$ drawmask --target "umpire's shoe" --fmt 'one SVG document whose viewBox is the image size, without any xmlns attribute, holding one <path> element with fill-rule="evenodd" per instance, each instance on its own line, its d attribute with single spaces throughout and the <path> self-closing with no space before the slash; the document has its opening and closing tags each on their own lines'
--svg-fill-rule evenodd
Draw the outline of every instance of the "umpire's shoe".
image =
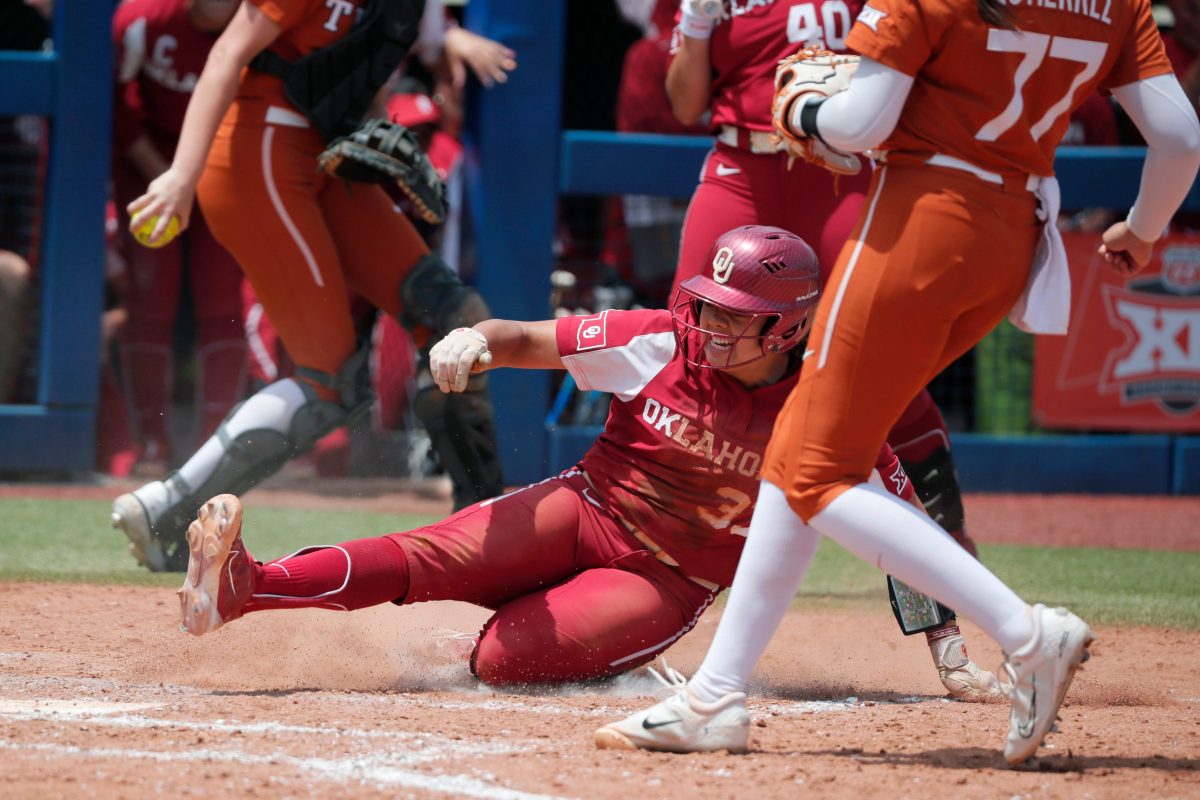
<svg viewBox="0 0 1200 800">
<path fill-rule="evenodd" d="M 1034 631 L 1030 641 L 1008 657 L 1005 667 L 1012 682 L 1012 705 L 1010 730 L 1006 741 L 1004 755 L 1009 765 L 1016 765 L 1033 756 L 1053 724 L 1075 672 L 1090 656 L 1088 648 L 1095 639 L 1091 629 L 1084 621 L 1064 608 L 1049 609 L 1039 603 L 1030 610 Z"/>
<path fill-rule="evenodd" d="M 182 628 L 196 636 L 201 636 L 242 615 L 242 609 L 253 593 L 255 582 L 255 564 L 241 540 L 242 507 L 238 498 L 228 493 L 211 498 L 199 511 L 198 519 L 189 526 L 187 536 L 190 558 L 184 583 L 177 593 L 180 601 Z"/>
<path fill-rule="evenodd" d="M 746 695 L 740 692 L 728 694 L 714 703 L 703 703 L 690 696 L 684 676 L 664 663 L 659 664 L 666 677 L 652 668 L 650 672 L 673 691 L 670 697 L 648 709 L 634 714 L 624 720 L 604 726 L 595 732 L 595 745 L 601 749 L 650 750 L 684 753 L 726 750 L 732 753 L 745 753 L 748 747 L 749 716 L 745 708 Z"/>
</svg>

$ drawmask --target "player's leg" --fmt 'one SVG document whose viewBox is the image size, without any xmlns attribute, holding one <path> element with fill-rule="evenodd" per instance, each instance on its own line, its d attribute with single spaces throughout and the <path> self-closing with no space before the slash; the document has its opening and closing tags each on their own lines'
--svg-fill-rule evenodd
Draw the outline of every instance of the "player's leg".
<svg viewBox="0 0 1200 800">
<path fill-rule="evenodd" d="M 745 750 L 749 729 L 739 731 L 712 724 L 715 719 L 726 719 L 739 708 L 744 715 L 744 688 L 788 608 L 815 554 L 821 536 L 792 512 L 779 488 L 763 483 L 757 500 L 748 537 L 717 631 L 698 672 L 681 691 L 663 703 L 602 728 L 595 733 L 597 746 L 612 748 L 667 749 L 689 752 L 729 749 Z M 678 724 L 655 726 L 655 721 L 678 719 Z"/>
<path fill-rule="evenodd" d="M 248 382 L 247 341 L 242 310 L 243 273 L 233 257 L 215 240 L 198 206 L 193 212 L 188 231 L 187 254 L 188 268 L 197 325 L 196 340 L 196 402 L 199 422 L 198 441 L 207 439 L 236 404 L 244 397 Z"/>
<path fill-rule="evenodd" d="M 975 544 L 965 530 L 961 491 L 950 448 L 949 434 L 941 413 L 928 390 L 924 388 L 907 407 L 888 435 L 888 440 L 901 461 L 930 517 L 973 556 L 978 557 Z M 943 621 L 923 631 L 941 682 L 952 696 L 964 700 L 981 700 L 1005 697 L 1005 687 L 990 672 L 981 669 L 971 660 L 954 611 L 939 604 L 938 610 Z M 889 576 L 887 583 L 895 611 L 903 606 L 897 599 L 897 582 Z M 901 623 L 901 629 L 906 635 L 923 632 Z M 912 591 L 902 585 L 898 588 L 903 593 Z"/>
<path fill-rule="evenodd" d="M 0 317 L 7 321 L 0 335 L 0 403 L 8 402 L 17 383 L 24 354 L 26 334 L 26 318 L 29 306 L 28 297 L 32 271 L 27 261 L 16 253 L 0 249 Z"/>
<path fill-rule="evenodd" d="M 824 534 L 842 540 L 842 528 L 823 522 L 836 516 L 823 513 L 833 501 L 850 488 L 867 498 L 876 496 L 865 484 L 881 441 L 910 400 L 943 368 L 1004 315 L 1022 289 L 1036 232 L 1033 198 L 994 191 L 986 199 L 996 210 L 975 214 L 940 187 L 942 177 L 888 167 L 877 174 L 861 229 L 843 251 L 820 305 L 809 346 L 812 351 L 797 388 L 783 408 L 766 459 L 764 478 L 785 490 L 792 508 Z M 868 549 L 859 541 L 858 555 L 881 555 L 883 568 L 917 590 L 930 594 L 977 622 L 1007 647 L 1029 635 L 1022 601 L 961 548 L 945 549 L 947 538 L 934 523 L 905 504 L 888 500 L 890 533 Z M 1027 227 L 1014 226 L 1013 222 L 1028 217 Z"/>
<path fill-rule="evenodd" d="M 127 398 L 130 405 L 139 462 L 144 470 L 161 476 L 170 462 L 169 408 L 174 380 L 173 340 L 181 287 L 183 249 L 188 233 L 159 249 L 149 249 L 137 244 L 122 226 L 121 238 L 128 271 L 126 306 L 128 317 L 120 336 L 119 351 Z"/>
<path fill-rule="evenodd" d="M 402 322 L 422 347 L 436 341 L 455 328 L 470 326 L 492 316 L 480 293 L 465 284 L 440 257 L 428 251 L 415 228 L 378 186 L 344 186 L 339 184 L 328 187 L 321 195 L 322 207 L 335 236 L 349 285 L 377 306 Z M 465 392 L 448 394 L 438 391 L 425 370 L 419 370 L 418 392 L 414 400 L 414 411 L 426 428 L 443 467 L 452 479 L 455 509 L 500 494 L 504 488 L 494 422 L 494 412 L 486 374 L 472 376 Z"/>
<path fill-rule="evenodd" d="M 127 277 L 125 293 L 126 323 L 122 328 L 118 343 L 121 376 L 130 412 L 140 471 L 156 478 L 165 474 L 172 455 L 169 416 L 174 380 L 174 330 L 180 301 L 184 245 L 189 233 L 158 249 L 150 249 L 138 244 L 128 230 L 129 218 L 125 206 L 143 192 L 146 181 L 127 166 L 115 163 L 112 173 L 118 229 L 117 244 L 126 264 Z"/>
<path fill-rule="evenodd" d="M 693 628 L 699 618 L 716 597 L 716 591 L 693 582 L 643 549 L 608 560 L 604 566 L 586 569 L 555 585 L 519 596 L 500 607 L 484 627 L 471 660 L 473 673 L 490 685 L 539 684 L 590 680 L 617 675 L 649 662 Z"/>
<path fill-rule="evenodd" d="M 1031 754 L 1043 738 L 1092 637 L 1088 626 L 1069 612 L 1032 608 L 962 548 L 956 547 L 928 517 L 864 482 L 872 453 L 911 398 L 935 374 L 977 342 L 1007 313 L 1023 288 L 1040 228 L 1032 195 L 994 190 L 970 177 L 915 170 L 886 168 L 877 176 L 859 237 L 865 244 L 860 248 L 848 247 L 829 281 L 833 302 L 821 303 L 813 334 L 814 353 L 781 416 L 765 462 L 764 477 L 784 489 L 792 508 L 821 532 L 860 557 L 973 619 L 1010 654 L 1009 671 L 1014 681 L 1012 727 L 1005 755 L 1015 763 Z M 1042 648 L 1048 637 L 1063 636 L 1063 646 L 1053 653 Z M 1037 706 L 1034 682 L 1043 684 L 1043 703 Z"/>
<path fill-rule="evenodd" d="M 753 187 L 765 180 L 771 180 L 775 157 L 750 154 L 718 144 L 707 156 L 702 167 L 700 182 L 692 196 L 683 222 L 678 262 L 671 291 L 671 296 L 682 281 L 712 269 L 709 261 L 712 244 L 719 236 L 739 226 L 753 224 L 765 224 L 759 217 L 758 202 L 766 202 L 755 195 Z"/>
<path fill-rule="evenodd" d="M 278 470 L 289 459 L 309 449 L 320 437 L 370 408 L 364 349 L 357 352 L 337 250 L 315 198 L 317 176 L 311 166 L 311 132 L 269 127 L 262 131 L 238 132 L 236 142 L 218 135 L 198 192 L 212 231 L 243 268 L 297 366 L 297 378 L 281 380 L 262 389 L 231 412 L 214 435 L 175 473 L 118 498 L 113 507 L 113 523 L 130 537 L 133 556 L 152 570 L 183 569 L 187 558 L 183 534 L 203 499 L 222 493 L 240 494 Z M 233 170 L 233 163 L 258 164 L 258 169 Z"/>
<path fill-rule="evenodd" d="M 242 542 L 229 533 L 221 547 L 205 548 L 193 542 L 187 582 L 197 588 L 191 593 L 215 598 L 200 604 L 205 608 L 221 608 L 219 619 L 200 617 L 193 633 L 200 635 L 246 613 L 263 610 L 316 607 L 351 611 L 385 602 L 407 603 L 446 599 L 470 602 L 491 608 L 560 581 L 581 569 L 580 556 L 606 561 L 621 556 L 633 548 L 613 530 L 617 524 L 611 517 L 598 540 L 602 546 L 580 547 L 580 530 L 596 530 L 593 509 L 582 496 L 583 485 L 570 477 L 559 477 L 471 506 L 442 521 L 407 532 L 305 548 L 265 564 L 253 561 Z M 208 588 L 202 577 L 225 563 L 218 572 L 243 578 Z M 240 510 L 238 499 L 226 495 L 209 501 Z"/>
<path fill-rule="evenodd" d="M 961 489 L 950 447 L 949 433 L 941 411 L 926 387 L 907 406 L 889 433 L 887 439 L 912 481 L 918 495 L 930 516 L 963 547 L 974 556 L 978 555 L 975 543 L 966 531 Z"/>
<path fill-rule="evenodd" d="M 770 215 L 763 218 L 763 224 L 774 224 L 799 235 L 812 245 L 818 257 L 824 287 L 842 249 L 859 219 L 871 178 L 871 172 L 868 166 L 858 176 L 836 176 L 820 167 L 797 160 L 789 171 L 785 156 L 777 158 L 770 196 L 758 201 Z"/>
</svg>

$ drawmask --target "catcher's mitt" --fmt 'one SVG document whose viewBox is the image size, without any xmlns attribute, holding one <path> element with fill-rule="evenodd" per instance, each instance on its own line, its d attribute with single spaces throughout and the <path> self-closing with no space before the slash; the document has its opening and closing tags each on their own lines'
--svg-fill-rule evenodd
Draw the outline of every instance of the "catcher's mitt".
<svg viewBox="0 0 1200 800">
<path fill-rule="evenodd" d="M 412 203 L 417 212 L 427 223 L 438 224 L 444 220 L 446 213 L 445 185 L 437 175 L 426 155 L 420 148 L 414 135 L 405 127 L 387 120 L 370 119 L 350 135 L 336 138 L 318 157 L 319 168 L 329 174 L 350 181 L 370 183 L 384 183 L 394 180 Z"/>
<path fill-rule="evenodd" d="M 858 56 L 839 54 L 820 48 L 806 48 L 778 63 L 772 105 L 772 120 L 777 136 L 788 143 L 789 166 L 797 156 L 837 174 L 854 175 L 861 171 L 861 163 L 856 155 L 838 150 L 817 139 L 808 137 L 803 131 L 794 131 L 789 123 L 795 103 L 810 95 L 825 98 L 847 89 L 860 60 Z"/>
</svg>

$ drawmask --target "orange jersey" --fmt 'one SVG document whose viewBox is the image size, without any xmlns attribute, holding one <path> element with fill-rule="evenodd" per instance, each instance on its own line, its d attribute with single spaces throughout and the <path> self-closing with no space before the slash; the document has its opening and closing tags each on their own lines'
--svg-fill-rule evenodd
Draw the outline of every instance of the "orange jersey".
<svg viewBox="0 0 1200 800">
<path fill-rule="evenodd" d="M 1054 151 L 1068 127 L 1070 114 L 1096 90 L 1108 90 L 1172 71 L 1147 0 L 1007 0 L 1017 32 L 989 26 L 980 19 L 974 0 L 869 0 L 850 32 L 847 43 L 852 50 L 916 79 L 898 125 L 881 149 L 889 152 L 888 158 L 947 154 L 996 172 L 1052 176 Z"/>
<path fill-rule="evenodd" d="M 350 31 L 357 20 L 365 0 L 247 0 L 284 30 L 268 49 L 285 59 L 290 61 L 336 42 Z M 226 117 L 226 122 L 237 122 L 241 124 L 263 125 L 266 109 L 272 106 L 295 110 L 285 98 L 282 80 L 248 67 L 243 71 L 235 100 Z"/>
</svg>

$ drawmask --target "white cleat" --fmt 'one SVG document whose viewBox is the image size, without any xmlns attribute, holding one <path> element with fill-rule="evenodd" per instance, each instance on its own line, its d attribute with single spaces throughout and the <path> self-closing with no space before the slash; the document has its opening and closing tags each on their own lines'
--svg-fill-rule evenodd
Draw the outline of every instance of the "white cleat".
<svg viewBox="0 0 1200 800">
<path fill-rule="evenodd" d="M 112 505 L 111 520 L 114 528 L 122 531 L 130 541 L 129 552 L 141 565 L 154 572 L 166 571 L 166 557 L 160 544 L 151 533 L 149 517 L 144 506 L 132 492 L 118 496 Z"/>
<path fill-rule="evenodd" d="M 702 703 L 691 696 L 683 675 L 660 660 L 659 664 L 662 674 L 650 667 L 650 672 L 673 691 L 669 698 L 645 710 L 634 714 L 621 721 L 603 726 L 595 732 L 595 744 L 600 749 L 649 750 L 682 753 L 726 750 L 731 753 L 744 753 L 748 748 L 749 716 L 745 708 L 745 693 L 731 693 L 713 703 Z"/>
<path fill-rule="evenodd" d="M 1064 608 L 1049 609 L 1038 603 L 1031 610 L 1034 633 L 1029 642 L 1009 656 L 1005 668 L 1012 682 L 1012 701 L 1011 724 L 1004 751 L 1006 762 L 1015 766 L 1032 757 L 1055 723 L 1057 714 L 1076 671 L 1090 656 L 1088 649 L 1094 639 L 1094 634 L 1085 622 Z"/>
<path fill-rule="evenodd" d="M 182 629 L 196 636 L 201 636 L 222 627 L 225 623 L 241 617 L 243 609 L 253 592 L 255 581 L 254 562 L 241 539 L 242 507 L 239 498 L 229 494 L 221 494 L 207 501 L 199 510 L 197 519 L 188 528 L 189 563 L 184 582 L 177 594 L 180 604 L 180 624 Z"/>
<path fill-rule="evenodd" d="M 950 695 L 956 699 L 967 702 L 984 702 L 1011 698 L 1011 687 L 1003 683 L 992 673 L 981 668 L 968 657 L 963 635 L 958 634 L 930 642 L 930 649 L 942 683 Z"/>
</svg>

